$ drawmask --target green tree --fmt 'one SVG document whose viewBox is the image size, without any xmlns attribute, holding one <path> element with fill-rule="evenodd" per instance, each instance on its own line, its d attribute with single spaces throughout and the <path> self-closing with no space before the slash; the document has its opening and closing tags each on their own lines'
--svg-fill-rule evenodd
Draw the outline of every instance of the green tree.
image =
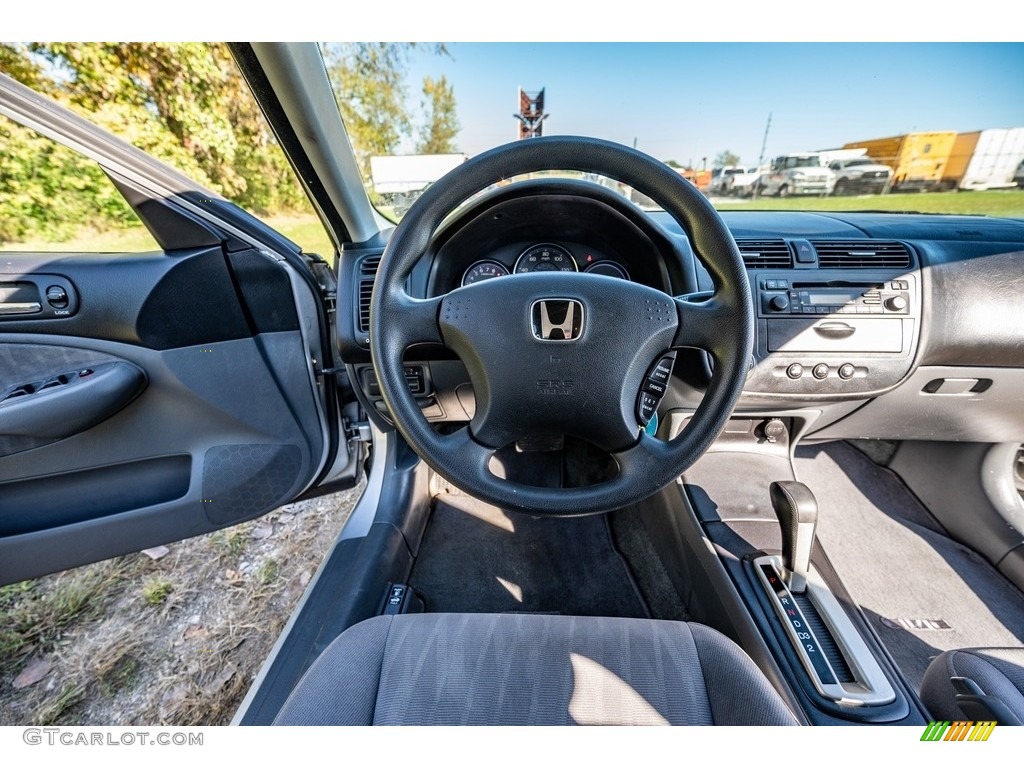
<svg viewBox="0 0 1024 768">
<path fill-rule="evenodd" d="M 724 150 L 717 155 L 714 161 L 715 167 L 735 166 L 740 164 L 740 156 L 728 150 Z"/>
<path fill-rule="evenodd" d="M 422 105 L 427 119 L 421 130 L 420 140 L 417 146 L 417 152 L 425 154 L 446 154 L 456 152 L 455 138 L 460 128 L 456 113 L 456 103 L 453 89 L 444 76 L 436 80 L 428 76 L 424 78 L 422 90 L 425 99 Z"/>
<path fill-rule="evenodd" d="M 51 62 L 55 69 L 66 76 L 56 81 L 57 94 L 94 121 L 243 206 L 262 212 L 293 207 L 301 201 L 301 193 L 284 157 L 224 44 L 186 43 L 63 43 L 31 45 L 33 51 Z"/>
<path fill-rule="evenodd" d="M 392 154 L 400 142 L 403 135 L 410 130 L 411 122 L 405 103 L 406 97 L 404 82 L 409 45 L 396 43 L 349 43 L 329 46 L 325 50 L 329 72 L 342 117 L 364 176 L 369 179 L 369 158 L 374 155 Z"/>
<path fill-rule="evenodd" d="M 409 53 L 419 45 L 415 43 L 346 43 L 326 45 L 323 50 L 337 102 L 355 153 L 365 180 L 370 180 L 370 156 L 394 154 L 404 136 L 410 134 L 412 123 L 408 109 L 405 85 Z M 447 48 L 442 44 L 431 46 L 436 54 L 447 55 Z"/>
<path fill-rule="evenodd" d="M 0 69 L 38 91 L 47 94 L 87 118 L 248 209 L 261 213 L 293 209 L 306 204 L 300 187 L 224 44 L 168 43 L 37 43 L 0 45 Z M 27 144 L 10 134 L 4 151 L 27 151 Z M 101 217 L 88 222 L 96 226 L 114 223 Z M 37 178 L 48 166 L 34 165 Z M 56 174 L 58 164 L 48 168 Z"/>
<path fill-rule="evenodd" d="M 42 75 L 42 69 L 38 62 L 30 57 L 27 46 L 17 43 L 0 43 L 0 71 L 27 86 L 31 88 L 38 88 Z"/>
<path fill-rule="evenodd" d="M 682 168 L 683 166 L 676 161 L 671 159 L 669 160 L 663 161 L 666 165 L 672 168 Z"/>
</svg>

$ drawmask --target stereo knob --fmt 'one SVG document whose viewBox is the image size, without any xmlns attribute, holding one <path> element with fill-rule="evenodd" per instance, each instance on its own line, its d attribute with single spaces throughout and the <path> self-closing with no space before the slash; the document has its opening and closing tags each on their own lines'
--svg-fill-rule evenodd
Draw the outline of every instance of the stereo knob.
<svg viewBox="0 0 1024 768">
<path fill-rule="evenodd" d="M 789 306 L 788 298 L 784 295 L 777 295 L 772 297 L 769 303 L 772 310 L 779 311 L 785 311 Z"/>
<path fill-rule="evenodd" d="M 891 311 L 899 312 L 905 310 L 908 305 L 907 299 L 900 295 L 896 295 L 890 297 L 885 300 L 885 307 Z"/>
</svg>

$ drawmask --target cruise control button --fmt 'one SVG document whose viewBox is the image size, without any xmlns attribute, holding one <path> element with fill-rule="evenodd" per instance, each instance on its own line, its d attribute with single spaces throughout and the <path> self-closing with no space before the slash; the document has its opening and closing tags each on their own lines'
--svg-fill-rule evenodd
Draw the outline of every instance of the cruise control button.
<svg viewBox="0 0 1024 768">
<path fill-rule="evenodd" d="M 855 367 L 851 364 L 847 363 L 842 365 L 838 370 L 838 374 L 840 378 L 847 380 L 852 379 L 855 373 Z"/>
<path fill-rule="evenodd" d="M 644 391 L 660 399 L 666 393 L 667 384 L 658 381 L 652 376 L 646 380 L 644 387 Z"/>
<path fill-rule="evenodd" d="M 639 396 L 637 409 L 639 422 L 643 426 L 647 425 L 656 412 L 659 399 L 643 391 Z"/>
<path fill-rule="evenodd" d="M 812 370 L 812 374 L 815 378 L 820 380 L 824 379 L 828 376 L 829 372 L 829 367 L 825 364 L 816 364 Z"/>
<path fill-rule="evenodd" d="M 798 363 L 794 363 L 789 366 L 786 371 L 787 376 L 792 379 L 798 379 L 802 377 L 804 370 L 802 365 Z"/>
<path fill-rule="evenodd" d="M 669 381 L 675 358 L 671 356 L 665 356 L 660 359 L 651 370 L 647 379 L 665 384 Z"/>
</svg>

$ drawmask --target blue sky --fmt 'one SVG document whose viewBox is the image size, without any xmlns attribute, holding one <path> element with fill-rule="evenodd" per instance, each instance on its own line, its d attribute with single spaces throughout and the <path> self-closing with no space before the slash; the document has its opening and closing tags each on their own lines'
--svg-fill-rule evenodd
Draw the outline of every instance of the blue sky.
<svg viewBox="0 0 1024 768">
<path fill-rule="evenodd" d="M 846 142 L 922 130 L 968 131 L 986 128 L 1024 126 L 1024 44 L 836 43 L 813 44 L 633 43 L 456 43 L 449 43 L 450 57 L 440 57 L 423 50 L 410 57 L 409 99 L 417 104 L 423 75 L 445 75 L 454 86 L 460 123 L 459 148 L 471 155 L 515 137 L 516 88 L 546 89 L 546 133 L 588 134 L 632 145 L 658 157 L 697 165 L 726 149 L 739 154 L 745 164 L 757 161 L 769 111 L 773 115 L 766 156 L 789 151 L 836 147 Z"/>
</svg>

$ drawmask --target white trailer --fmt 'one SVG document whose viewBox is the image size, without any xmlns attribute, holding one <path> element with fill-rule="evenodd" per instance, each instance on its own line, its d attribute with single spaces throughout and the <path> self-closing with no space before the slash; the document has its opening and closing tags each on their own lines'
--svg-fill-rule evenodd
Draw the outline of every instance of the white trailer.
<svg viewBox="0 0 1024 768">
<path fill-rule="evenodd" d="M 403 155 L 375 156 L 370 158 L 372 181 L 374 189 L 379 195 L 405 195 L 423 190 L 427 185 L 436 181 L 453 169 L 467 160 L 467 156 L 463 154 L 450 154 L 418 155 Z"/>
<path fill-rule="evenodd" d="M 1015 187 L 1014 175 L 1024 159 L 1024 127 L 1008 129 L 990 129 L 981 131 L 973 154 L 962 179 L 959 184 L 959 189 L 970 190 L 979 190 Z"/>
</svg>

